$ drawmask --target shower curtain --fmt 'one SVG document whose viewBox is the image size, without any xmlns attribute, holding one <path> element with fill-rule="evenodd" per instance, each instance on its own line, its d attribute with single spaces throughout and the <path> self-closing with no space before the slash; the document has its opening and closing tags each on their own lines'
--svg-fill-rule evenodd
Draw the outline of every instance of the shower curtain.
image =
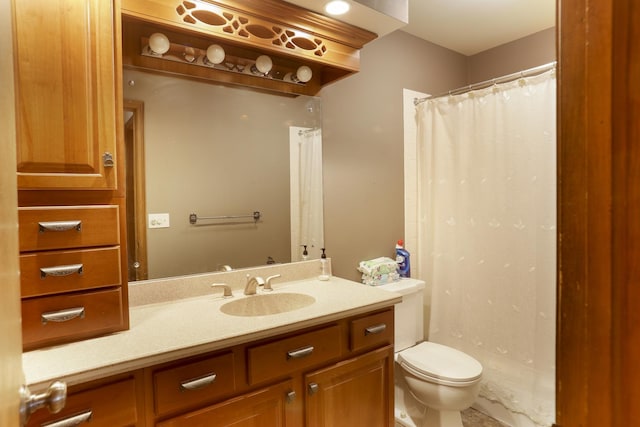
<svg viewBox="0 0 640 427">
<path fill-rule="evenodd" d="M 302 260 L 302 245 L 307 245 L 308 259 L 319 259 L 324 245 L 323 211 L 322 134 L 321 129 L 292 128 L 295 132 L 296 137 L 292 138 L 290 152 L 292 158 L 291 175 L 291 187 L 292 261 Z"/>
<path fill-rule="evenodd" d="M 480 396 L 501 404 L 513 413 L 523 415 L 536 425 L 551 426 L 555 417 L 555 341 L 556 191 L 555 70 L 460 95 L 436 98 L 419 104 L 416 110 L 418 133 L 418 230 L 419 276 L 432 285 L 431 315 L 429 340 L 460 349 L 478 359 L 484 367 Z"/>
</svg>

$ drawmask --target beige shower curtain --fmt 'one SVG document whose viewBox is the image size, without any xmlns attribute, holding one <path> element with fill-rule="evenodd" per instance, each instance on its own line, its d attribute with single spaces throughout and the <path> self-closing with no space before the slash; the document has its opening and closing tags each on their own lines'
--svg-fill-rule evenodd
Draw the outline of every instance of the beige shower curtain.
<svg viewBox="0 0 640 427">
<path fill-rule="evenodd" d="M 455 96 L 447 96 L 425 101 L 417 106 L 418 145 L 418 271 L 422 278 L 433 286 L 429 340 L 461 349 L 479 360 L 484 366 L 481 396 L 493 402 L 497 402 L 534 425 L 549 426 L 554 422 L 556 223 L 556 150 L 555 110 L 556 100 L 555 77 L 554 70 L 542 74 Z"/>
</svg>

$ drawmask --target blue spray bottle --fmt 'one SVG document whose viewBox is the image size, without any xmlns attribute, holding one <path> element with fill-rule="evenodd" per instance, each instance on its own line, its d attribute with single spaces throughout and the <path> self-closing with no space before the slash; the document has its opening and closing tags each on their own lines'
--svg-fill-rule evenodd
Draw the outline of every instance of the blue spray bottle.
<svg viewBox="0 0 640 427">
<path fill-rule="evenodd" d="M 403 246 L 404 243 L 403 240 L 398 240 L 396 247 L 396 261 L 398 265 L 398 272 L 401 277 L 410 277 L 410 254 Z"/>
</svg>

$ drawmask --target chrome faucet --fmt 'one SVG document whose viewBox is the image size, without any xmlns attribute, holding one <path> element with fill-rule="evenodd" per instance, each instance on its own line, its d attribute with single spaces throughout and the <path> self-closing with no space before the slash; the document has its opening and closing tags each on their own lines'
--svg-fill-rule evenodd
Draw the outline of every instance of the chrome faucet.
<svg viewBox="0 0 640 427">
<path fill-rule="evenodd" d="M 256 293 L 257 286 L 261 286 L 265 284 L 265 283 L 264 279 L 258 276 L 251 276 L 247 274 L 247 281 L 245 286 L 244 293 L 246 295 L 255 295 Z"/>
<path fill-rule="evenodd" d="M 277 274 L 267 277 L 266 281 L 264 285 L 264 291 L 272 291 L 273 289 L 271 286 L 271 282 L 273 279 L 281 277 L 281 275 L 280 274 Z"/>
</svg>

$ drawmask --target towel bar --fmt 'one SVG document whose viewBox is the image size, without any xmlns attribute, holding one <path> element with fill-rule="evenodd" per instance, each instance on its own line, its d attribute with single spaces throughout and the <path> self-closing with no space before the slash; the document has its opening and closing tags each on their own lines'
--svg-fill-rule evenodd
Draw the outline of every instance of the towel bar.
<svg viewBox="0 0 640 427">
<path fill-rule="evenodd" d="M 218 216 L 200 217 L 194 213 L 189 214 L 189 220 L 190 224 L 196 224 L 200 220 L 224 220 L 231 219 L 252 218 L 256 222 L 261 218 L 261 214 L 259 211 L 255 211 L 251 214 L 245 215 L 232 215 Z"/>
</svg>

